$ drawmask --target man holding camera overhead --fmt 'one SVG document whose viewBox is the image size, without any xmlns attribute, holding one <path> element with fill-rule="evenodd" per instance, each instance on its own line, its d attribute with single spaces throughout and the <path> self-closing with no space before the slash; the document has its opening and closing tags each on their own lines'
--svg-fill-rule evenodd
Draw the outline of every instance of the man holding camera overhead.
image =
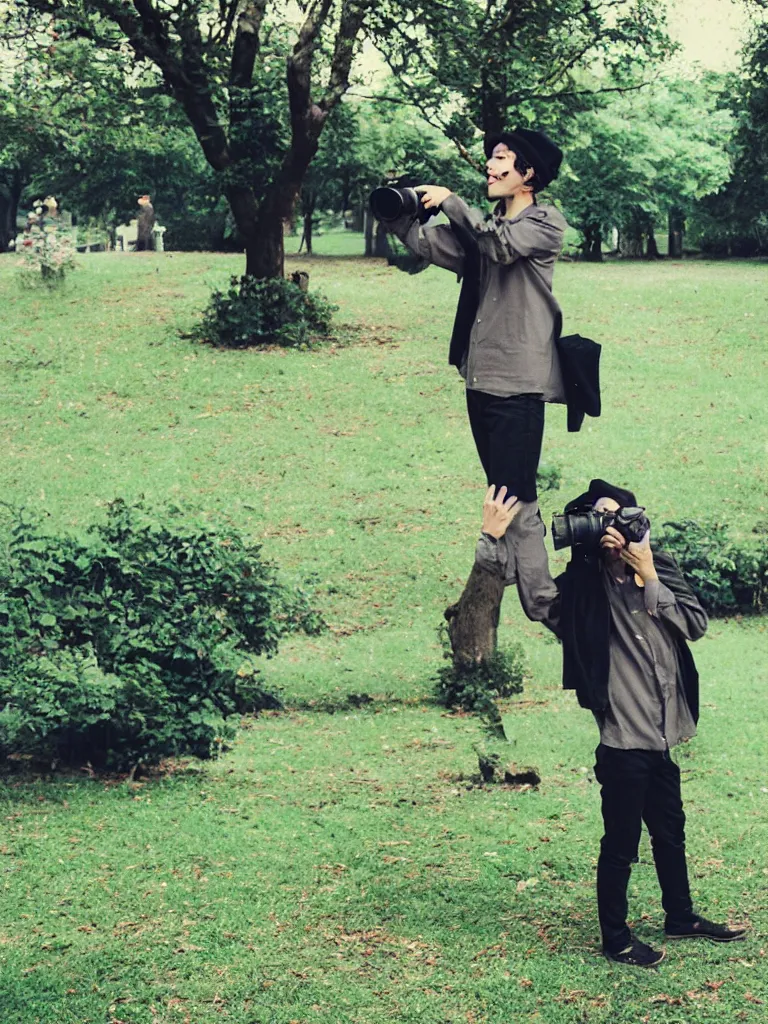
<svg viewBox="0 0 768 1024">
<path fill-rule="evenodd" d="M 543 540 L 545 531 L 537 505 L 536 475 L 543 439 L 545 403 L 567 401 L 555 342 L 560 333 L 561 311 L 551 291 L 555 261 L 562 247 L 566 221 L 556 208 L 536 202 L 536 194 L 557 176 L 563 152 L 542 132 L 523 129 L 485 137 L 488 198 L 498 204 L 487 219 L 446 188 L 434 185 L 418 186 L 421 208 L 390 219 L 378 211 L 383 222 L 420 258 L 457 273 L 463 281 L 450 347 L 450 359 L 465 379 L 470 425 L 488 483 L 503 485 L 520 499 L 520 510 L 503 541 L 507 548 L 507 585 L 516 581 L 523 609 L 530 619 L 547 623 L 554 594 Z M 430 215 L 442 210 L 450 225 L 425 226 Z"/>
<path fill-rule="evenodd" d="M 694 912 L 688 881 L 680 771 L 670 755 L 670 748 L 695 735 L 699 704 L 698 674 L 686 641 L 697 641 L 707 629 L 707 615 L 672 557 L 650 547 L 650 524 L 631 492 L 598 479 L 590 481 L 589 489 L 566 506 L 564 515 L 554 517 L 552 534 L 555 547 L 571 546 L 571 559 L 564 573 L 551 585 L 557 593 L 548 617 L 563 644 L 563 686 L 575 690 L 580 705 L 592 711 L 600 731 L 594 772 L 601 789 L 604 830 L 597 867 L 597 901 L 604 956 L 623 965 L 654 967 L 665 955 L 634 936 L 627 925 L 627 891 L 632 862 L 636 862 L 643 821 L 648 828 L 665 914 L 666 939 L 703 938 L 723 943 L 744 938 L 746 930 L 712 922 Z M 516 517 L 517 500 L 502 490 L 495 496 L 491 487 L 484 502 L 482 531 L 475 557 L 487 570 L 504 576 L 507 550 L 500 540 Z"/>
</svg>

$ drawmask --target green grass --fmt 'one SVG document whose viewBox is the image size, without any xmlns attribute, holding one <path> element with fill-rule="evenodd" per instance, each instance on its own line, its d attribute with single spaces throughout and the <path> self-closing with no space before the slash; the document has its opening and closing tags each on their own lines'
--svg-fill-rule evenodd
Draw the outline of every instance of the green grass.
<svg viewBox="0 0 768 1024">
<path fill-rule="evenodd" d="M 313 232 L 313 256 L 363 256 L 365 249 L 364 233 L 354 232 L 344 229 L 332 229 Z M 287 254 L 296 256 L 301 238 L 301 231 L 294 235 L 287 235 L 285 239 L 285 249 Z"/>
<path fill-rule="evenodd" d="M 715 623 L 696 649 L 704 704 L 699 736 L 681 751 L 693 886 L 702 910 L 715 918 L 749 919 L 754 933 L 739 947 L 674 945 L 658 973 L 625 972 L 598 957 L 593 875 L 600 831 L 599 798 L 591 772 L 596 733 L 590 717 L 559 689 L 559 646 L 523 617 L 512 593 L 503 606 L 502 637 L 523 642 L 533 676 L 524 694 L 504 707 L 514 761 L 538 766 L 544 780 L 537 792 L 474 788 L 466 780 L 476 768 L 477 721 L 445 714 L 428 700 L 441 651 L 435 632 L 444 607 L 457 596 L 470 567 L 483 488 L 464 413 L 461 381 L 445 364 L 458 285 L 438 269 L 411 278 L 375 260 L 291 258 L 358 328 L 353 343 L 309 352 L 219 352 L 181 340 L 211 291 L 243 266 L 237 256 L 170 254 L 86 256 L 65 291 L 51 295 L 20 291 L 10 257 L 0 257 L 0 299 L 4 313 L 3 412 L 5 500 L 47 507 L 55 525 L 82 530 L 115 495 L 179 500 L 232 515 L 292 577 L 313 577 L 330 630 L 320 637 L 292 639 L 263 671 L 293 710 L 245 722 L 234 749 L 217 763 L 183 765 L 144 783 L 63 775 L 7 775 L 1 787 L 0 1021 L 4 1024 L 211 1024 L 378 1024 L 385 1021 L 465 1024 L 762 1021 L 768 999 L 765 726 L 768 704 L 765 619 Z M 568 435 L 562 408 L 549 409 L 544 461 L 562 467 L 562 489 L 544 497 L 545 518 L 596 474 L 633 487 L 655 521 L 686 516 L 727 519 L 741 535 L 766 516 L 766 266 L 757 262 L 558 266 L 556 287 L 568 328 L 603 341 L 604 417 Z M 631 884 L 631 910 L 641 937 L 658 942 L 662 916 L 646 841 Z M 367 712 L 344 710 L 346 695 L 365 692 L 378 698 Z"/>
</svg>

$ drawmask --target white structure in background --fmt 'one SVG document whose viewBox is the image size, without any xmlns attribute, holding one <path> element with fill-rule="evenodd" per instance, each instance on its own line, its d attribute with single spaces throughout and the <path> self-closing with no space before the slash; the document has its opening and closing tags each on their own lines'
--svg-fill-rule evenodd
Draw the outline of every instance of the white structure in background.
<svg viewBox="0 0 768 1024">
<path fill-rule="evenodd" d="M 116 251 L 132 251 L 135 247 L 138 235 L 137 218 L 132 218 L 128 224 L 119 225 L 115 231 L 116 242 L 115 247 Z M 167 228 L 156 223 L 153 228 L 152 232 L 153 250 L 159 252 L 164 252 L 164 242 L 163 237 Z"/>
</svg>

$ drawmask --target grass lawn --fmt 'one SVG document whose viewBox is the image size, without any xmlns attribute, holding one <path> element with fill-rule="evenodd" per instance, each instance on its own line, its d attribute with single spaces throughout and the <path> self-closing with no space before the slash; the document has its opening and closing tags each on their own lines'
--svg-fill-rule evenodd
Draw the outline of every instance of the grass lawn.
<svg viewBox="0 0 768 1024">
<path fill-rule="evenodd" d="M 245 720 L 234 748 L 217 762 L 180 764 L 147 781 L 9 774 L 1 779 L 0 1024 L 517 1024 L 762 1022 L 768 1005 L 768 772 L 765 759 L 768 688 L 766 618 L 715 622 L 694 649 L 702 678 L 701 734 L 677 754 L 683 772 L 692 885 L 702 913 L 752 923 L 749 941 L 728 947 L 673 943 L 658 972 L 624 971 L 599 957 L 593 879 L 600 830 L 599 795 L 591 773 L 596 732 L 590 716 L 559 688 L 559 645 L 522 616 L 514 593 L 503 604 L 501 638 L 523 642 L 532 675 L 524 693 L 504 706 L 514 761 L 537 766 L 544 780 L 537 790 L 474 787 L 476 719 L 446 714 L 429 699 L 441 652 L 435 629 L 469 573 L 484 487 L 465 418 L 461 382 L 446 360 L 458 285 L 436 268 L 414 276 L 337 251 L 334 257 L 290 257 L 288 270 L 304 268 L 354 326 L 351 342 L 308 352 L 217 352 L 182 339 L 212 290 L 242 269 L 242 258 L 207 254 L 91 254 L 60 293 L 24 292 L 16 281 L 13 257 L 2 257 L 4 500 L 46 507 L 56 525 L 82 530 L 116 497 L 182 501 L 235 518 L 291 578 L 311 579 L 330 628 L 322 636 L 292 638 L 264 669 L 265 681 L 282 691 L 289 711 Z M 725 520 L 742 536 L 768 515 L 768 426 L 765 402 L 768 265 L 758 262 L 559 265 L 555 282 L 569 329 L 603 342 L 604 416 L 568 435 L 562 407 L 549 409 L 544 461 L 562 469 L 562 489 L 542 496 L 545 519 L 596 474 L 633 488 L 655 522 L 691 516 Z M 639 936 L 658 943 L 663 917 L 646 839 L 631 884 L 631 911 Z M 360 712 L 346 698 L 364 692 L 375 700 Z"/>
</svg>

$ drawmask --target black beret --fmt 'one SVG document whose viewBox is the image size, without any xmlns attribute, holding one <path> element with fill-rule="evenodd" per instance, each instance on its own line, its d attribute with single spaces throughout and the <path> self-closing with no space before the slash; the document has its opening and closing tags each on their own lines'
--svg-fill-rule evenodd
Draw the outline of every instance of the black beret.
<svg viewBox="0 0 768 1024">
<path fill-rule="evenodd" d="M 522 128 L 511 131 L 487 134 L 484 141 L 485 156 L 489 159 L 496 145 L 502 143 L 519 156 L 523 157 L 534 169 L 542 189 L 557 177 L 563 155 L 559 147 L 543 132 Z"/>
<path fill-rule="evenodd" d="M 588 490 L 571 501 L 566 506 L 566 512 L 585 505 L 593 505 L 599 498 L 604 497 L 612 498 L 622 507 L 637 506 L 637 501 L 633 492 L 611 484 L 601 479 L 593 479 L 590 483 Z"/>
</svg>

